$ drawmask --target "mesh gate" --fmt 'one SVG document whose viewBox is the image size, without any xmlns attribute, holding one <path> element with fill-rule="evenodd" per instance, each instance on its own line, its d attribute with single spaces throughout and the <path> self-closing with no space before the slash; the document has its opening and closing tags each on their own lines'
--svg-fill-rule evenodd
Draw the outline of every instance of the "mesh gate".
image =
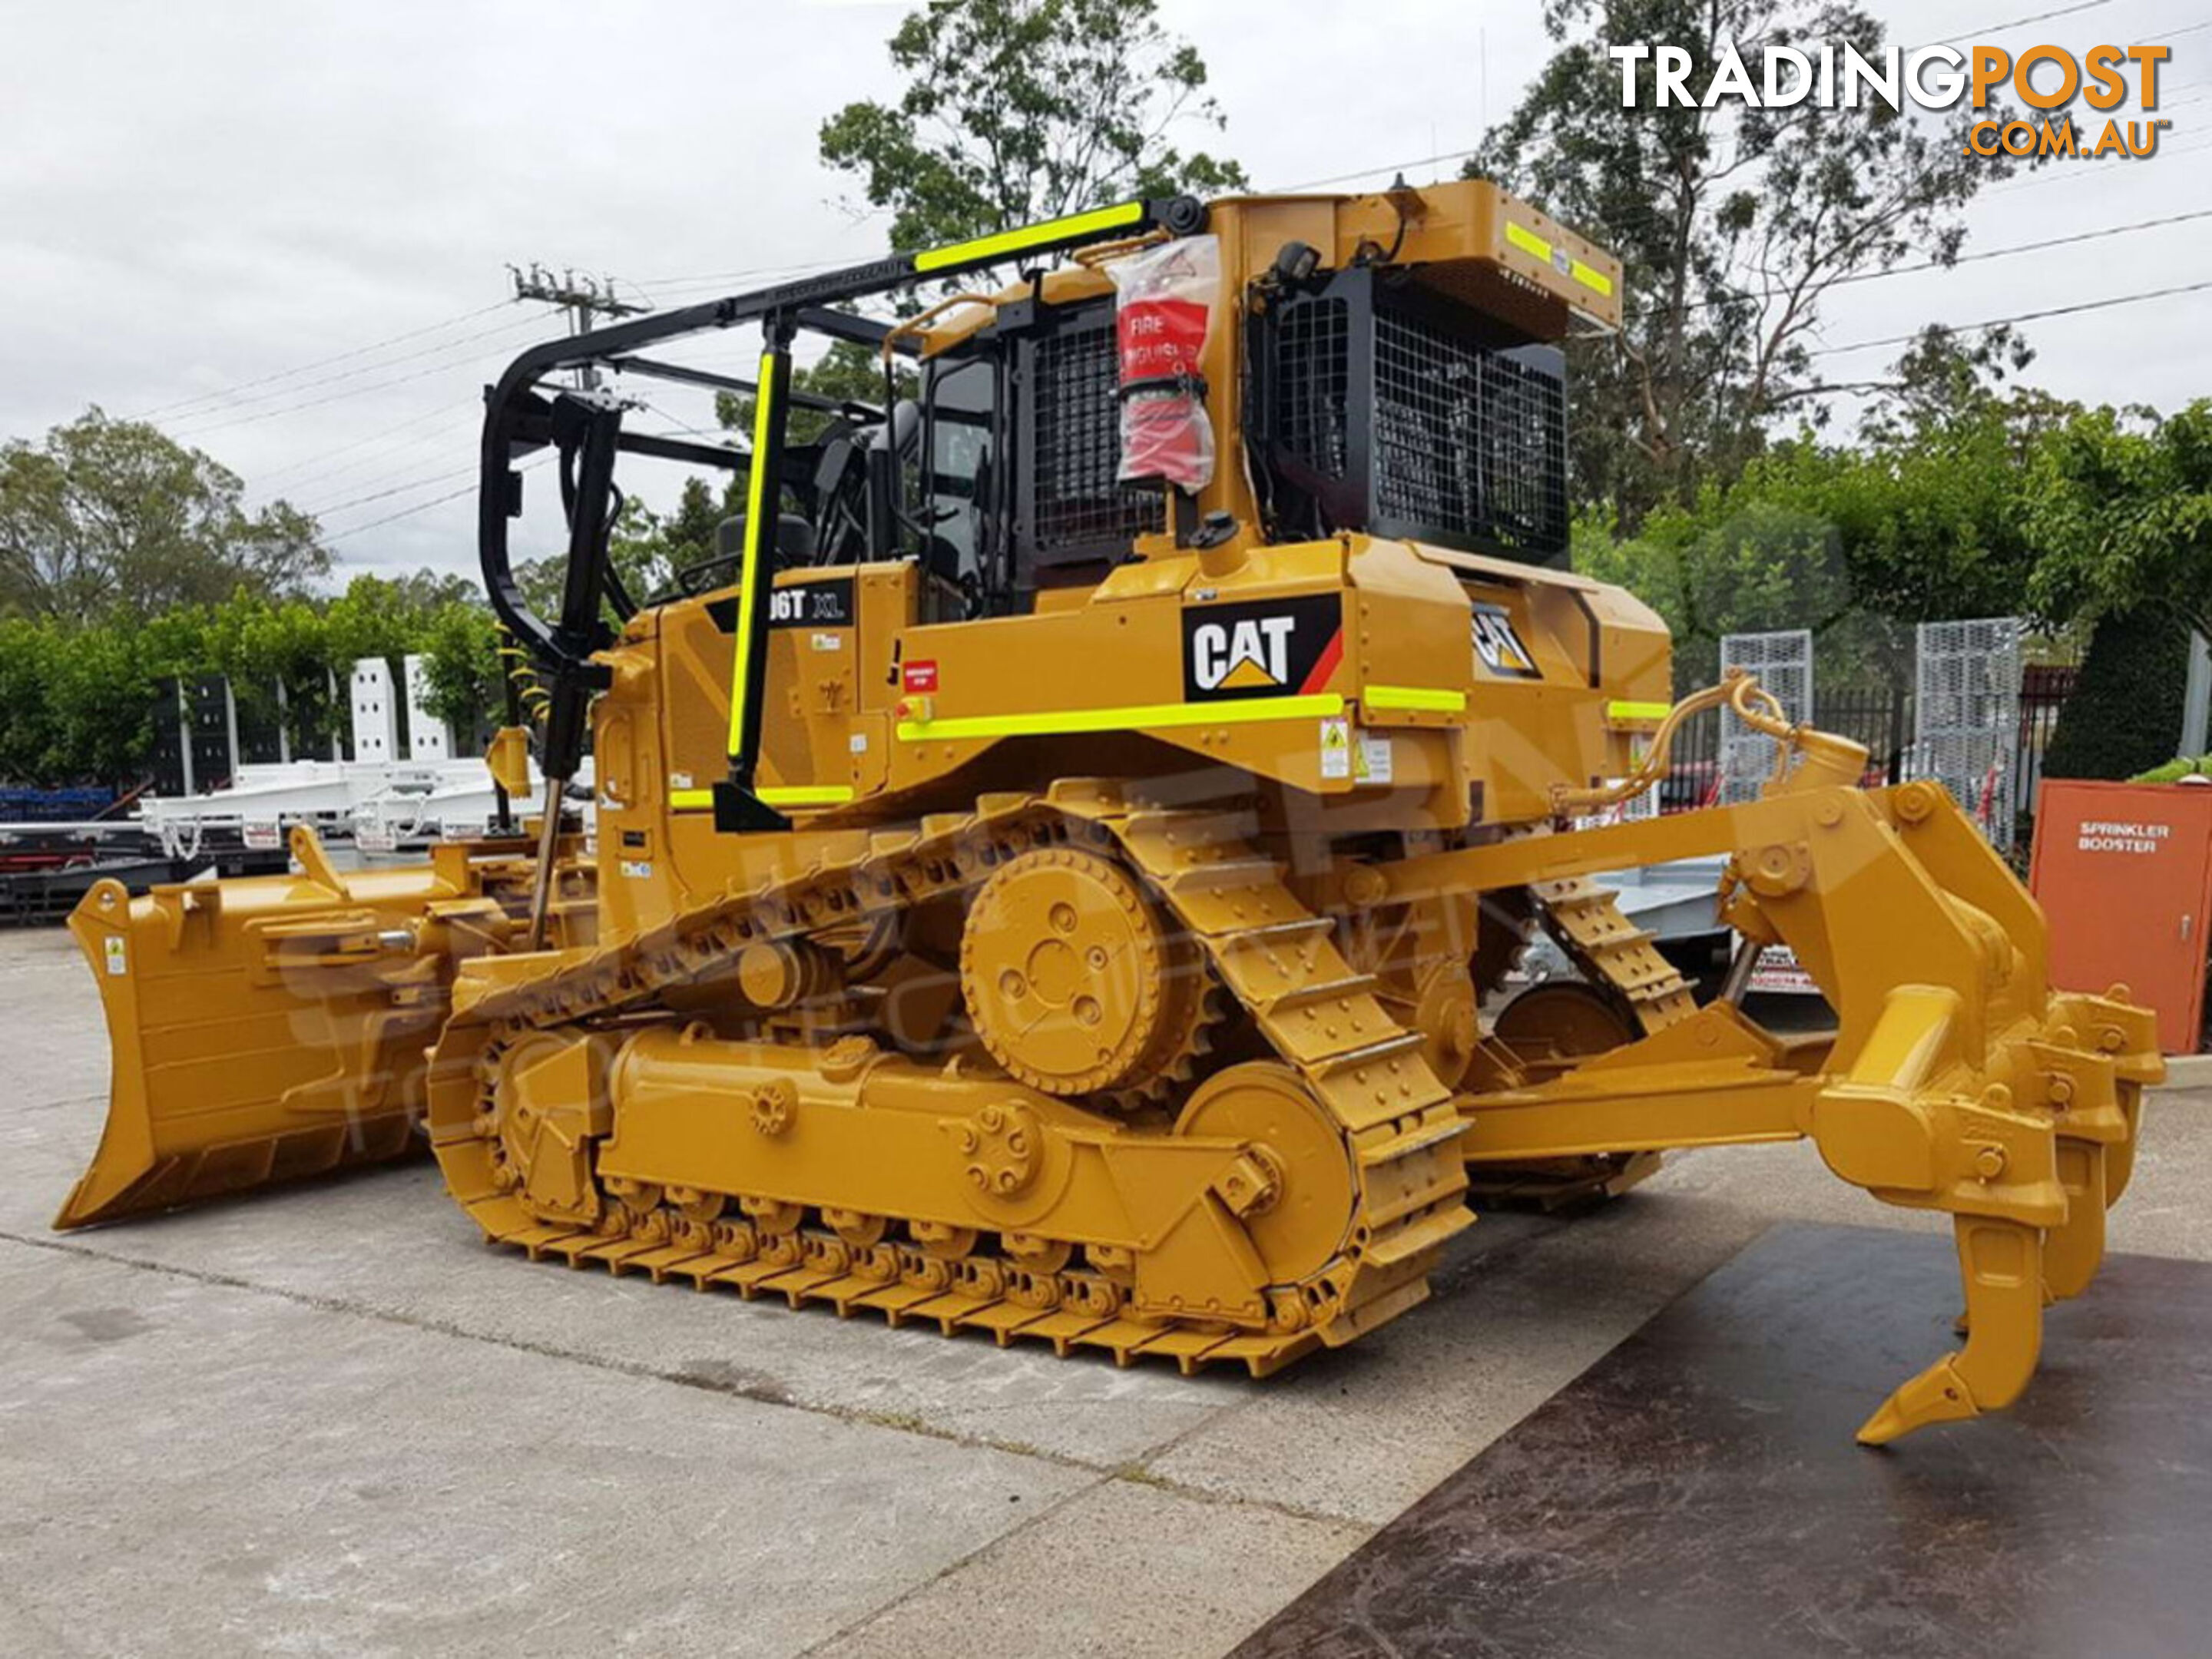
<svg viewBox="0 0 2212 1659">
<path fill-rule="evenodd" d="M 1814 714 L 1812 640 L 1808 629 L 1725 635 L 1721 641 L 1720 664 L 1723 677 L 1733 669 L 1741 669 L 1755 676 L 1761 686 L 1777 698 L 1792 725 L 1811 722 Z M 1719 756 L 1719 799 L 1723 805 L 1753 800 L 1777 763 L 1777 739 L 1749 730 L 1732 715 L 1724 714 Z"/>
<path fill-rule="evenodd" d="M 1911 771 L 1943 784 L 1998 849 L 2008 851 L 2014 840 L 2018 780 L 2014 762 L 2020 718 L 2021 659 L 2024 623 L 2018 617 L 1920 623 L 1917 641 L 1916 741 Z"/>
</svg>

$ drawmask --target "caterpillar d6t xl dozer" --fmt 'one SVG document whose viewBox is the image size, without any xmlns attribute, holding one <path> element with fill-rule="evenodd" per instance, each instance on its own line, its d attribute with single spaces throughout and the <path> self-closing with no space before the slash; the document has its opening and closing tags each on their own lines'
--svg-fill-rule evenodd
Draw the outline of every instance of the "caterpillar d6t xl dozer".
<svg viewBox="0 0 2212 1659">
<path fill-rule="evenodd" d="M 2045 1304 L 2088 1284 L 2159 1060 L 2143 1009 L 2050 988 L 2039 914 L 1940 788 L 1862 789 L 1863 749 L 1804 728 L 1743 679 L 1670 706 L 1668 639 L 1643 604 L 1567 570 L 1563 337 L 1618 321 L 1618 262 L 1486 182 L 1467 182 L 1374 195 L 1139 201 L 620 324 L 526 352 L 487 394 L 479 548 L 491 603 L 547 691 L 537 829 L 439 847 L 427 866 L 342 872 L 301 830 L 293 877 L 91 893 L 72 921 L 103 993 L 116 1058 L 106 1139 L 58 1219 L 70 1227 L 405 1151 L 427 1135 L 453 1195 L 490 1239 L 544 1256 L 1111 1354 L 1273 1370 L 1407 1312 L 1485 1188 L 1593 1198 L 1638 1180 L 1663 1149 L 1810 1138 L 1834 1173 L 1886 1201 L 1954 1217 L 1969 1334 L 1874 1413 L 1869 1442 L 2010 1402 L 2033 1372 Z M 609 572 L 617 462 L 640 457 L 744 474 L 747 509 L 716 558 L 641 605 Z M 1736 967 L 1702 1001 L 1592 878 L 1667 860 L 1720 854 Z M 1604 821 L 1661 776 L 1677 723 L 1705 710 L 1770 732 L 1782 763 L 1755 801 L 1656 819 Z M 534 615 L 511 571 L 526 457 L 550 459 L 567 531 L 560 616 Z M 638 429 L 629 385 L 650 379 L 751 399 L 747 448 Z M 1745 1015 L 1748 967 L 1772 945 L 1790 946 L 1836 1012 L 1832 1032 L 1783 1039 Z M 830 400 L 792 386 L 800 335 L 857 343 L 884 365 L 881 403 Z M 658 349 L 742 325 L 764 342 L 757 380 L 687 365 Z M 1503 1001 L 1518 951 L 1540 927 L 1580 970 Z M 1007 276 L 887 326 L 850 307 L 868 296 L 943 292 L 992 267 Z M 562 810 L 587 736 L 594 756 L 594 836 Z M 514 732 L 492 757 L 508 788 L 525 787 Z"/>
</svg>

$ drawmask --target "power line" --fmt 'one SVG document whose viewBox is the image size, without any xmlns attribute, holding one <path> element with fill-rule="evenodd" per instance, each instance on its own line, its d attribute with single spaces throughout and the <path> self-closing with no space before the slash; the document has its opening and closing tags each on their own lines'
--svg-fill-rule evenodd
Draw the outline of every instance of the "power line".
<svg viewBox="0 0 2212 1659">
<path fill-rule="evenodd" d="M 2212 277 L 2193 283 L 2081 302 L 1959 325 L 1929 325 L 1954 334 L 1979 331 L 2008 325 L 2087 313 L 2212 289 Z M 1922 338 L 1925 330 L 1911 334 L 1813 349 L 1808 356 L 1828 356 L 1914 343 Z"/>
<path fill-rule="evenodd" d="M 617 299 L 611 278 L 602 287 L 586 278 L 580 286 L 571 275 L 565 284 L 556 285 L 544 267 L 533 266 L 527 279 L 520 270 L 514 271 L 518 298 L 536 298 L 569 307 L 577 332 L 590 326 L 593 310 L 617 316 L 648 308 L 628 304 Z M 440 324 L 430 325 L 292 368 L 170 404 L 149 414 L 231 398 L 235 407 L 237 392 L 295 378 L 321 367 L 359 358 L 422 336 L 442 331 L 500 308 L 495 305 L 466 313 Z M 797 277 L 836 268 L 842 261 L 833 260 L 651 279 L 629 285 L 641 291 L 678 290 L 761 277 Z M 2081 233 L 2001 249 L 1988 250 L 1962 256 L 1954 264 L 2005 257 L 2021 252 L 2133 232 L 2212 216 L 2212 209 L 2113 228 L 2109 231 Z M 242 400 L 246 404 L 265 401 L 270 398 L 289 398 L 319 386 L 389 368 L 396 363 L 444 354 L 460 345 L 508 331 L 525 324 L 511 324 L 455 340 L 442 342 L 417 353 L 266 394 L 261 398 Z M 1383 173 L 1402 173 L 1410 169 L 1464 160 L 1479 153 L 1477 146 L 1274 187 L 1279 191 L 1288 193 L 1364 179 Z M 330 397 L 319 398 L 253 415 L 218 421 L 199 428 L 196 435 L 325 405 L 348 396 L 384 390 L 459 365 L 455 363 L 441 363 L 415 374 L 399 376 Z M 2110 0 L 2080 0 L 2077 3 L 1993 23 L 1951 40 L 1967 39 L 2097 9 L 2108 3 Z M 2185 288 L 2063 307 L 1983 324 L 1964 325 L 1969 330 L 1996 326 L 2002 323 L 2061 315 L 2196 289 Z M 441 478 L 428 478 L 379 489 L 321 511 L 337 512 L 441 482 Z M 432 410 L 310 460 L 319 462 L 419 425 L 441 411 Z M 1915 264 L 1858 273 L 1838 279 L 1838 286 L 1942 267 L 1942 262 L 1931 260 Z M 362 526 L 355 526 L 339 534 L 349 536 L 466 493 L 465 489 Z M 1820 349 L 1824 352 L 1848 352 L 1918 337 L 1910 335 L 1895 341 L 1870 341 Z M 328 478 L 355 469 L 349 465 L 309 474 L 312 478 Z M 209 407 L 186 420 L 213 415 L 228 415 L 227 410 Z M 2209 27 L 2211 23 L 2190 26 L 2172 33 L 2188 33 Z M 2047 176 L 2017 181 L 2021 184 L 2047 182 Z M 269 476 L 282 476 L 302 465 L 296 464 Z M 565 291 L 551 291 L 558 285 Z M 1658 217 L 1655 210 L 1649 216 Z"/>
<path fill-rule="evenodd" d="M 504 308 L 503 301 L 354 349 L 151 409 L 128 419 L 143 421 L 205 402 L 222 400 L 239 392 L 291 378 L 331 364 L 349 361 L 388 347 L 449 328 Z"/>
<path fill-rule="evenodd" d="M 1953 334 L 1980 331 L 2003 325 L 2098 311 L 2212 289 L 2212 277 L 2197 282 L 1948 327 Z M 404 519 L 472 493 L 473 485 L 464 484 L 460 489 L 324 537 L 325 543 L 334 543 Z M 1913 343 L 1923 337 L 1918 333 L 1814 349 L 1808 356 L 1838 355 Z M 416 488 L 428 487 L 442 480 L 433 477 L 345 504 L 351 507 Z M 545 459 L 542 455 L 517 470 L 524 471 Z"/>
<path fill-rule="evenodd" d="M 477 476 L 477 468 L 472 465 L 430 477 L 420 477 L 358 495 L 348 500 L 330 504 L 301 508 L 311 516 L 318 518 L 346 511 L 351 508 L 460 477 Z"/>
<path fill-rule="evenodd" d="M 2098 9 L 2108 3 L 2110 0 L 2077 0 L 2077 3 L 1984 26 L 1954 35 L 1905 48 L 1907 54 L 1936 46 L 1953 45 L 1963 40 L 1972 40 L 1984 35 Z"/>
<path fill-rule="evenodd" d="M 179 434 L 189 441 L 197 441 L 210 434 L 306 411 L 356 397 L 366 396 L 437 375 L 450 373 L 483 361 L 485 354 L 477 351 L 365 386 L 348 387 L 323 396 L 225 420 Z"/>
<path fill-rule="evenodd" d="M 1266 193 L 1291 193 L 1368 178 L 1382 173 L 1401 174 L 1412 168 L 1470 159 L 1480 152 L 1480 145 L 1269 188 Z M 1948 40 L 1967 39 L 2108 5 L 2111 0 L 2078 0 L 2076 3 L 2056 9 L 1987 25 Z M 1903 48 L 1907 52 L 1922 50 L 1922 46 Z M 1923 45 L 1942 45 L 1948 41 L 1933 41 Z"/>
<path fill-rule="evenodd" d="M 2082 233 L 2002 248 L 1963 254 L 1949 263 L 1933 260 L 1848 275 L 1824 286 L 1834 287 L 1863 283 L 1935 269 L 1948 269 L 1950 265 L 2001 257 L 2111 235 L 2117 235 L 2212 216 L 2212 210 L 2203 210 L 2114 228 L 2106 231 Z M 1424 164 L 1420 160 L 1400 163 L 1396 168 L 1377 168 L 1280 187 L 1285 192 L 1369 176 L 1372 172 L 1402 171 L 1407 167 Z M 1732 297 L 1762 300 L 1779 297 L 1779 290 L 1738 291 Z M 1474 151 L 1456 151 L 1425 158 L 1428 162 L 1474 155 Z M 2018 185 L 2047 182 L 2050 178 L 2066 174 L 2045 174 L 2014 182 Z M 1700 301 L 1686 308 L 1700 309 L 1722 301 Z M 1997 25 L 1991 27 L 2011 27 L 2036 19 L 2021 19 L 2009 25 Z M 2005 186 L 1999 185 L 1982 193 L 2000 193 Z M 2094 0 L 2094 3 L 2105 3 L 2106 0 Z M 2067 9 L 2086 9 L 2084 6 Z"/>
<path fill-rule="evenodd" d="M 226 417 L 183 433 L 187 440 L 278 416 L 293 414 L 323 406 L 350 396 L 369 394 L 452 369 L 459 369 L 481 360 L 482 354 L 470 351 L 453 356 L 454 349 L 517 330 L 540 326 L 540 318 L 526 317 L 453 341 L 444 342 L 415 356 L 434 356 L 441 359 L 421 370 L 323 397 L 298 400 L 297 394 L 362 374 L 383 370 L 410 360 L 404 357 L 373 365 L 367 368 L 286 388 L 273 396 L 295 399 L 259 413 L 232 416 L 227 410 L 206 410 Z M 317 465 L 335 455 L 357 449 L 443 416 L 451 418 L 457 411 L 449 404 L 412 416 L 392 427 L 329 452 L 322 453 L 264 477 L 281 476 L 307 465 L 311 470 L 294 485 L 343 475 L 379 455 L 364 456 L 354 462 L 334 467 Z M 616 301 L 610 291 L 601 292 L 594 286 L 590 297 L 594 306 L 618 315 L 630 314 L 646 308 Z M 524 275 L 516 271 L 517 299 L 542 298 L 557 303 L 564 301 L 564 294 L 526 292 Z M 398 451 L 414 447 L 416 444 L 398 445 Z M 546 275 L 534 267 L 533 276 Z"/>
<path fill-rule="evenodd" d="M 359 359 L 393 346 L 443 331 L 501 309 L 495 303 L 357 347 L 158 406 L 128 418 L 144 420 L 187 409 L 196 411 L 188 420 L 219 413 L 216 405 L 244 406 L 266 398 L 240 399 L 237 394 L 295 379 L 319 368 Z M 801 276 L 835 268 L 842 261 L 831 260 L 646 280 L 629 284 L 641 290 L 692 289 L 760 276 Z M 1282 194 L 1467 159 L 1478 153 L 1479 145 L 1273 187 Z M 1968 39 L 2100 8 L 2110 0 L 2078 0 L 2076 3 L 1986 25 L 1947 40 Z M 386 362 L 269 395 L 283 396 L 392 365 Z M 453 341 L 392 362 L 404 362 L 434 354 L 465 342 Z M 2166 40 L 2212 27 L 2210 21 L 2167 32 Z M 468 337 L 474 340 L 507 331 L 501 328 Z M 200 428 L 204 433 L 223 429 L 220 423 Z M 611 282 L 602 300 L 612 300 Z"/>
<path fill-rule="evenodd" d="M 329 533 L 322 538 L 327 545 L 412 516 L 472 493 L 473 486 L 464 485 L 461 489 L 342 531 Z"/>
<path fill-rule="evenodd" d="M 1317 179 L 1268 187 L 1262 194 L 1289 194 L 1370 177 L 1378 173 L 1402 174 L 1407 169 L 1446 161 L 1468 159 L 1479 153 L 1480 146 L 1448 152 Z"/>
<path fill-rule="evenodd" d="M 240 400 L 231 406 L 208 409 L 183 416 L 179 435 L 194 437 L 331 400 L 320 399 L 295 403 L 282 402 L 303 393 L 428 358 L 440 359 L 421 373 L 430 374 L 482 356 L 482 353 L 462 349 L 533 325 L 540 319 L 524 317 L 423 349 Z M 276 398 L 280 406 L 256 414 L 239 415 L 234 411 L 266 403 Z M 371 391 L 422 377 L 415 374 L 357 389 Z"/>
<path fill-rule="evenodd" d="M 720 285 L 730 282 L 764 277 L 798 278 L 834 270 L 852 261 L 833 259 L 679 276 L 664 277 L 633 282 L 629 286 L 648 291 L 667 289 L 688 289 Z"/>
<path fill-rule="evenodd" d="M 2130 162 L 2138 167 L 2146 162 L 2195 153 L 2209 147 L 2201 142 L 2169 149 L 2162 147 L 2154 154 L 2145 156 L 2130 156 L 2120 161 L 2096 161 L 2086 156 L 2081 159 L 2091 163 L 2066 168 L 2054 167 L 2051 171 L 1988 187 L 1982 195 L 2002 195 L 2028 185 L 2094 177 L 2110 177 L 2111 169 Z"/>
<path fill-rule="evenodd" d="M 1958 204 L 1962 210 L 1982 198 L 2077 177 L 2095 170 L 2087 167 L 2067 168 L 2053 166 L 2046 169 L 2028 168 L 2025 175 L 1978 187 L 1972 194 Z M 1620 214 L 1608 221 L 1607 233 L 1620 233 L 1636 227 L 1644 227 L 1673 216 L 1654 208 L 1648 207 Z M 1935 178 L 1940 169 L 1933 167 L 1911 181 L 1914 186 Z M 2164 154 L 2187 154 L 2202 146 L 2193 145 Z M 1851 280 L 1863 280 L 1883 273 L 1869 273 Z"/>
<path fill-rule="evenodd" d="M 1948 270 L 1957 265 L 2109 238 L 2212 217 L 2212 208 L 2205 208 L 2127 224 L 2076 233 L 1959 255 L 1948 263 L 1933 259 L 1844 276 L 1821 286 L 1823 290 L 1934 270 Z M 1788 289 L 1732 290 L 1726 298 L 1685 301 L 1682 310 L 1705 310 L 1735 299 L 1760 301 L 1788 296 Z"/>
<path fill-rule="evenodd" d="M 441 453 L 451 453 L 455 447 L 456 434 L 465 428 L 466 416 L 459 416 L 404 441 L 358 456 L 353 459 L 302 477 L 289 486 L 287 495 L 294 495 L 310 487 L 326 490 L 338 479 L 368 467 L 388 466 L 392 461 L 406 457 L 408 465 L 417 464 L 425 447 L 434 444 Z M 340 487 L 356 489 L 363 487 L 363 480 L 358 479 Z M 368 483 L 394 475 L 389 471 L 380 475 L 372 474 Z"/>
<path fill-rule="evenodd" d="M 456 338 L 439 342 L 421 350 L 262 393 L 259 397 L 239 400 L 229 407 L 212 407 L 185 416 L 179 435 L 189 440 L 278 416 L 326 405 L 346 396 L 378 392 L 475 362 L 484 354 L 463 349 L 478 343 L 540 326 L 543 319 L 528 315 Z M 301 394 L 426 358 L 436 359 L 422 370 L 369 383 L 332 396 L 299 400 Z M 644 308 L 613 301 L 610 295 L 598 301 L 602 309 L 618 307 L 612 314 L 629 314 Z M 250 414 L 234 414 L 233 410 L 273 400 L 276 406 Z M 518 294 L 517 298 L 542 297 L 535 295 Z"/>
<path fill-rule="evenodd" d="M 450 418 L 453 412 L 448 404 L 441 404 L 381 429 L 331 449 L 314 452 L 301 459 L 261 473 L 255 482 L 257 486 L 264 487 L 270 478 L 288 477 L 308 468 L 310 479 L 325 475 L 318 465 L 421 426 L 441 416 Z"/>
<path fill-rule="evenodd" d="M 463 362 L 438 364 L 365 386 L 349 388 L 313 399 L 229 420 L 181 435 L 188 441 L 197 441 L 210 433 L 295 414 L 419 380 L 462 367 Z"/>
<path fill-rule="evenodd" d="M 2122 235 L 2212 217 L 2212 208 L 2203 208 L 2105 228 L 2075 233 L 2002 247 L 1961 254 L 1948 263 L 1933 260 L 1881 270 L 1860 273 L 1838 279 L 1836 286 L 1974 262 Z"/>
<path fill-rule="evenodd" d="M 796 280 L 861 262 L 872 256 L 865 255 L 850 258 L 837 258 L 678 276 L 666 276 L 629 282 L 629 287 L 646 291 L 671 289 L 719 288 L 732 282 L 763 278 Z M 850 220 L 855 225 L 886 216 L 884 210 L 874 210 Z"/>
<path fill-rule="evenodd" d="M 188 440 L 236 427 L 304 411 L 463 368 L 483 356 L 474 351 L 454 355 L 456 349 L 519 329 L 541 325 L 539 318 L 527 317 L 459 339 L 441 342 L 424 351 L 281 389 L 256 401 L 281 398 L 278 406 L 241 416 L 218 408 L 202 412 L 223 417 L 182 434 Z M 617 299 L 610 279 L 605 286 L 586 276 L 580 280 L 570 272 L 558 283 L 542 266 L 532 266 L 528 274 L 513 268 L 517 300 L 538 299 L 570 308 L 573 333 L 589 328 L 594 312 L 621 317 L 647 309 Z M 303 509 L 316 516 L 343 511 L 464 475 L 452 473 L 381 484 L 333 504 Z M 440 360 L 410 373 L 303 399 L 298 394 L 366 374 L 378 373 L 422 356 Z M 352 450 L 422 424 L 438 415 L 455 413 L 450 406 L 416 415 L 385 431 L 343 447 Z M 311 472 L 301 482 L 330 477 L 356 469 L 357 463 Z M 311 458 L 312 462 L 327 460 L 327 453 Z"/>
<path fill-rule="evenodd" d="M 466 484 L 459 489 L 380 517 L 325 536 L 325 544 L 334 543 L 407 518 L 474 493 L 475 485 Z M 549 454 L 540 454 L 523 463 L 514 471 L 526 473 L 550 459 Z M 433 478 L 419 481 L 425 487 L 438 481 Z"/>
</svg>

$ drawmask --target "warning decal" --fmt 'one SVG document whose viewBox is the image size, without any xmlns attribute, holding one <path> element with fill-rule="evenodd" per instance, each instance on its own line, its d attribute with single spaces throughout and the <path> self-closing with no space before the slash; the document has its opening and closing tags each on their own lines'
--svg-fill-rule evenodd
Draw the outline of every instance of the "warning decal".
<svg viewBox="0 0 2212 1659">
<path fill-rule="evenodd" d="M 1362 733 L 1355 758 L 1354 780 L 1361 784 L 1389 785 L 1394 781 L 1394 757 L 1390 738 L 1387 735 L 1372 735 Z"/>
<path fill-rule="evenodd" d="M 1322 719 L 1319 726 L 1320 757 L 1320 776 L 1325 780 L 1345 779 L 1351 775 L 1352 764 L 1349 720 L 1342 716 Z"/>
</svg>

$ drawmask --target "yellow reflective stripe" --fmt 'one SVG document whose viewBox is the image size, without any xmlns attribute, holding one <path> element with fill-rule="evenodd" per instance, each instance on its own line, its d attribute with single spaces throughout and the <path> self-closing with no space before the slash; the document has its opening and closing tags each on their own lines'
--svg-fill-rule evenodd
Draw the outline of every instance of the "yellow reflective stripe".
<svg viewBox="0 0 2212 1659">
<path fill-rule="evenodd" d="M 1548 262 L 1551 255 L 1551 244 L 1516 222 L 1507 220 L 1504 228 L 1504 238 L 1509 244 L 1518 247 L 1540 259 Z"/>
<path fill-rule="evenodd" d="M 855 798 L 855 790 L 848 786 L 796 786 L 762 787 L 756 792 L 759 799 L 769 805 L 781 807 L 824 806 L 848 804 Z M 714 799 L 711 788 L 672 791 L 668 798 L 672 809 L 679 811 L 711 810 Z"/>
<path fill-rule="evenodd" d="M 1144 216 L 1145 203 L 1134 200 L 919 252 L 913 260 L 917 271 L 926 272 L 952 265 L 1005 258 L 1024 250 L 1111 228 L 1139 223 Z"/>
<path fill-rule="evenodd" d="M 1463 712 L 1467 706 L 1467 693 L 1459 690 L 1370 684 L 1361 695 L 1362 702 L 1371 710 L 1395 709 L 1437 712 Z"/>
<path fill-rule="evenodd" d="M 1608 720 L 1643 721 L 1663 720 L 1671 711 L 1672 704 L 1663 702 L 1616 701 L 1607 702 L 1606 712 Z"/>
<path fill-rule="evenodd" d="M 854 799 L 855 792 L 852 786 L 815 786 L 769 787 L 757 789 L 758 798 L 768 805 L 776 806 L 822 806 L 848 804 Z"/>
<path fill-rule="evenodd" d="M 896 736 L 907 741 L 1076 733 L 1161 727 L 1222 725 L 1341 714 L 1346 702 L 1343 696 L 1332 693 L 1231 701 L 1210 704 L 1181 703 L 899 722 Z"/>
<path fill-rule="evenodd" d="M 1614 289 L 1610 277 L 1579 259 L 1571 259 L 1571 272 L 1575 278 L 1603 296 L 1610 296 Z"/>
<path fill-rule="evenodd" d="M 1508 219 L 1504 228 L 1505 241 L 1558 268 L 1552 243 L 1519 223 Z M 1578 258 L 1567 255 L 1567 274 L 1601 295 L 1611 296 L 1614 285 L 1608 276 Z"/>
<path fill-rule="evenodd" d="M 758 374 L 751 465 L 749 468 L 745 540 L 740 567 L 728 753 L 738 759 L 742 745 L 753 636 L 753 618 L 761 588 L 766 585 L 764 549 L 774 527 L 767 521 L 770 503 L 765 464 L 774 417 L 776 353 L 763 352 Z"/>
</svg>

